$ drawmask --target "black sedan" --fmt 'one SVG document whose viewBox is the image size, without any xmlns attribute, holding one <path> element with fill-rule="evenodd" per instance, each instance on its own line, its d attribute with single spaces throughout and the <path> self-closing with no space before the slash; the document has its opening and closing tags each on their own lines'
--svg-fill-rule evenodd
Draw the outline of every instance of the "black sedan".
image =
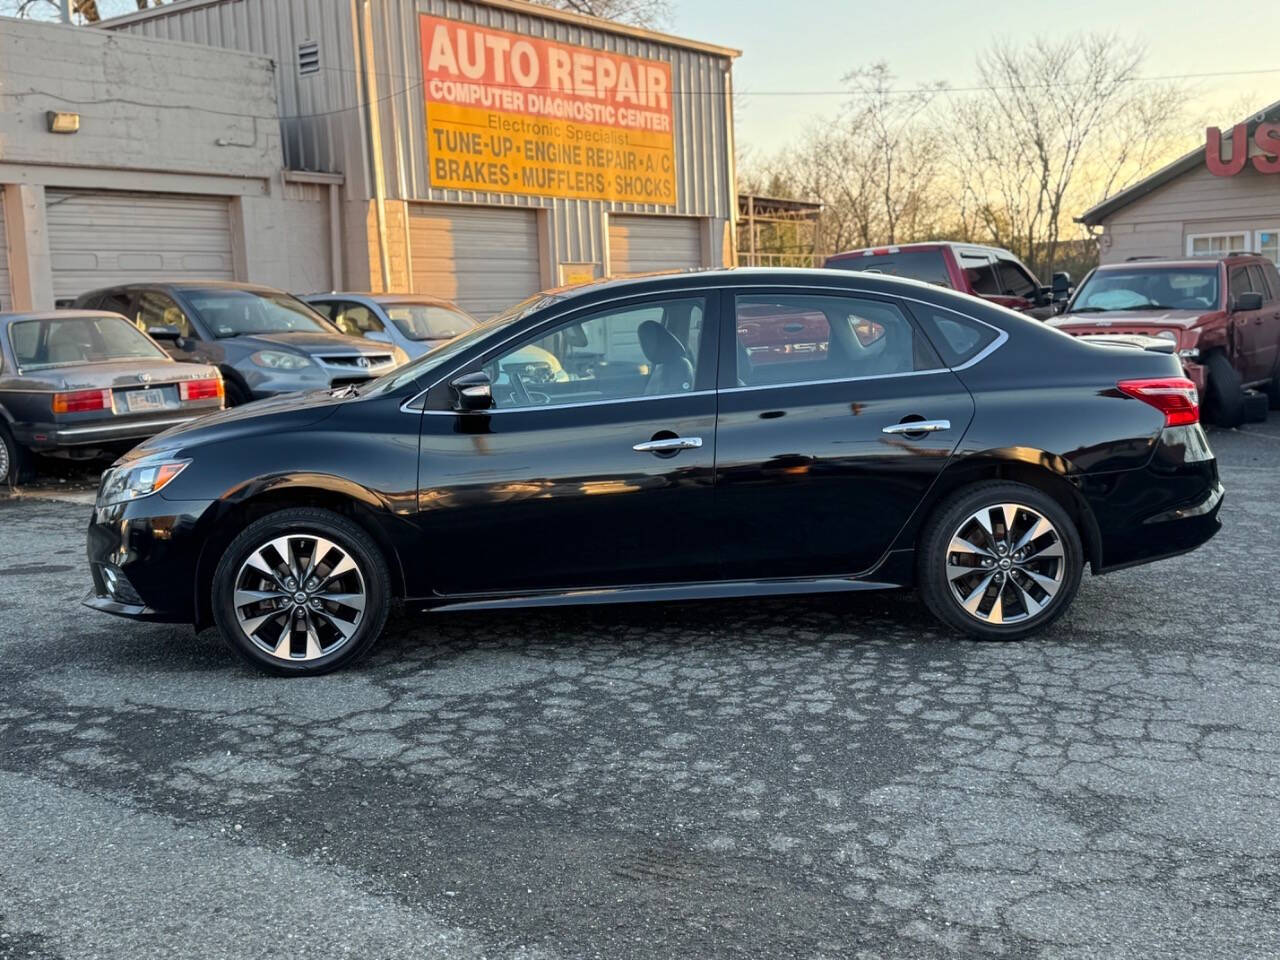
<svg viewBox="0 0 1280 960">
<path fill-rule="evenodd" d="M 1222 495 L 1215 460 L 1199 424 L 1197 395 L 1170 353 L 1089 344 L 981 300 L 909 281 L 850 272 L 748 270 L 622 280 L 539 295 L 366 387 L 321 391 L 226 412 L 143 444 L 105 474 L 88 539 L 93 608 L 137 618 L 217 625 L 233 649 L 266 671 L 314 675 L 349 663 L 372 647 L 396 598 L 415 610 L 450 611 L 916 587 L 931 610 L 949 626 L 979 637 L 1016 639 L 1061 616 L 1077 591 L 1085 564 L 1098 573 L 1191 550 L 1216 533 Z"/>
<path fill-rule="evenodd" d="M 0 484 L 20 482 L 26 469 L 29 450 L 49 455 L 90 456 L 105 450 L 118 451 L 143 439 L 223 407 L 223 382 L 215 367 L 176 363 L 151 340 L 121 316 L 88 311 L 57 311 L 48 313 L 0 314 Z"/>
<path fill-rule="evenodd" d="M 228 407 L 286 393 L 365 381 L 392 370 L 409 359 L 397 346 L 345 335 L 312 308 L 286 292 L 254 284 L 206 281 L 135 284 L 97 290 L 78 297 L 76 306 L 114 311 L 134 320 L 179 361 L 214 364 L 224 376 Z"/>
</svg>

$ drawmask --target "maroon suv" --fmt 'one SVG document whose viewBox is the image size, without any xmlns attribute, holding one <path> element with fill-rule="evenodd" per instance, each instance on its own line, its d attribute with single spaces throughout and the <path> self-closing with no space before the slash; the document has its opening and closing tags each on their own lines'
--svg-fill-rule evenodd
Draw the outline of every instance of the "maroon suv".
<svg viewBox="0 0 1280 960">
<path fill-rule="evenodd" d="M 954 289 L 1042 319 L 1052 315 L 1054 302 L 1066 299 L 1071 280 L 1067 273 L 1054 274 L 1053 288 L 1043 286 L 1016 256 L 1004 249 L 963 243 L 947 242 L 924 242 L 854 250 L 831 255 L 824 264 L 826 268 L 866 271 L 910 278 Z"/>
<path fill-rule="evenodd" d="M 1245 419 L 1246 388 L 1256 388 L 1269 396 L 1271 408 L 1280 408 L 1280 272 L 1269 258 L 1252 254 L 1230 254 L 1219 257 L 1175 260 L 1143 259 L 1101 266 L 1090 272 L 1059 316 L 1048 322 L 1075 336 L 1138 334 L 1169 340 L 1179 354 L 1186 374 L 1204 398 L 1207 417 L 1222 426 L 1237 426 Z"/>
</svg>

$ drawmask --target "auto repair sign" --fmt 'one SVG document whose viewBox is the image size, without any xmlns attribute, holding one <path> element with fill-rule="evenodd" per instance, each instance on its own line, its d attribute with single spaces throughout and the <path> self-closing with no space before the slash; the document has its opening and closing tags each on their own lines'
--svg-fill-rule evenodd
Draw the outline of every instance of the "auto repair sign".
<svg viewBox="0 0 1280 960">
<path fill-rule="evenodd" d="M 420 21 L 429 175 L 432 186 L 466 190 L 670 205 L 677 203 L 670 63 L 620 55 L 421 14 Z"/>
</svg>

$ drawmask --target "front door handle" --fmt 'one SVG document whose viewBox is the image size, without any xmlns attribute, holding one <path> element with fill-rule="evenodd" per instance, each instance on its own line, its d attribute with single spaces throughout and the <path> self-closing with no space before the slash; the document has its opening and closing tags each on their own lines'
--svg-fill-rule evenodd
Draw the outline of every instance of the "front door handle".
<svg viewBox="0 0 1280 960">
<path fill-rule="evenodd" d="M 902 434 L 935 432 L 949 430 L 951 426 L 950 421 L 945 419 L 933 420 L 909 421 L 883 427 L 882 432 L 886 434 Z"/>
<path fill-rule="evenodd" d="M 632 449 L 636 452 L 649 453 L 665 453 L 688 449 L 694 449 L 701 448 L 703 442 L 700 437 L 668 437 L 635 444 Z"/>
</svg>

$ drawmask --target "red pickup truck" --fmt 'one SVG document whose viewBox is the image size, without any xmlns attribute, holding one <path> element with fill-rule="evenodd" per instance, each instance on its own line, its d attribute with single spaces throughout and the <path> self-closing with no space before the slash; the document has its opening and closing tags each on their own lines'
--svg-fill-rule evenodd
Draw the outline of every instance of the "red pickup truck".
<svg viewBox="0 0 1280 960">
<path fill-rule="evenodd" d="M 1074 336 L 1142 335 L 1167 340 L 1182 360 L 1184 371 L 1203 399 L 1206 419 L 1221 426 L 1234 427 L 1249 419 L 1264 419 L 1267 405 L 1280 410 L 1280 272 L 1267 256 L 1245 253 L 1230 253 L 1216 256 L 1169 260 L 1146 258 L 1099 266 L 1086 277 L 1061 314 L 1048 322 Z"/>
<path fill-rule="evenodd" d="M 1017 257 L 1005 249 L 970 244 L 950 242 L 926 242 L 853 250 L 831 255 L 823 265 L 828 268 L 874 272 L 910 278 L 945 286 L 1044 319 L 1053 314 L 1054 304 L 1066 300 L 1070 292 L 1071 277 L 1065 273 L 1055 273 L 1052 287 L 1043 286 Z"/>
</svg>

